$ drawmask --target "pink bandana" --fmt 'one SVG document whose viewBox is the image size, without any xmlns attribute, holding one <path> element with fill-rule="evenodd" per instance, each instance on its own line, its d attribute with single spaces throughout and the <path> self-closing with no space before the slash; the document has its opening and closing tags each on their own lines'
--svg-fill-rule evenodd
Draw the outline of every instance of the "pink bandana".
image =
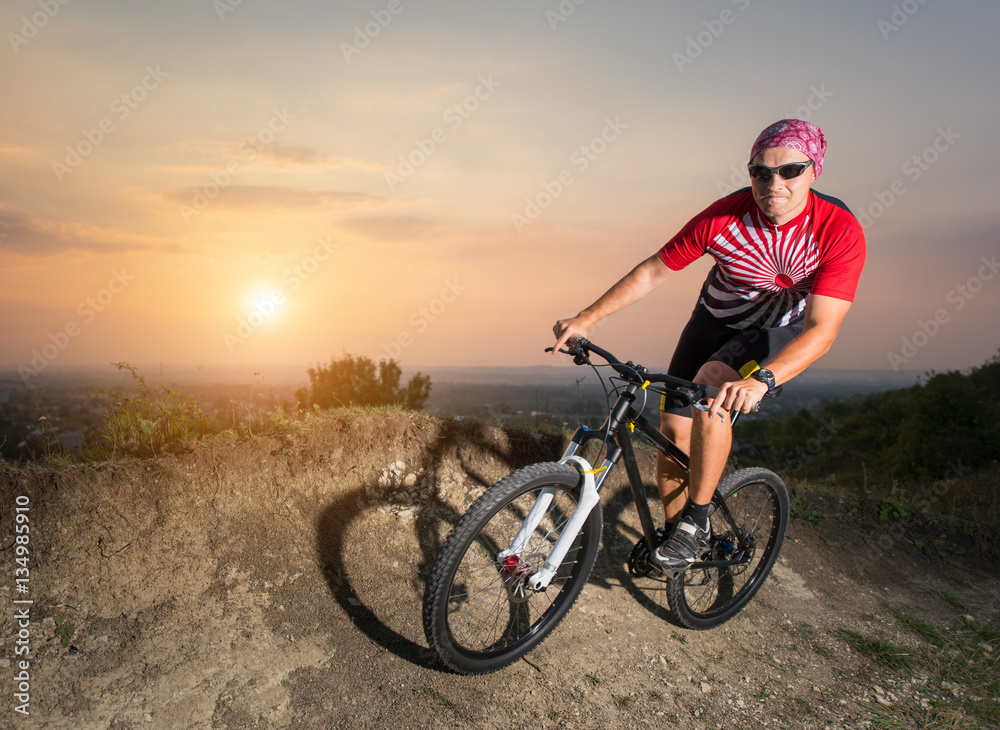
<svg viewBox="0 0 1000 730">
<path fill-rule="evenodd" d="M 784 119 L 769 126 L 759 135 L 752 148 L 750 157 L 751 161 L 760 151 L 776 147 L 785 147 L 801 151 L 813 161 L 816 176 L 820 176 L 824 157 L 827 146 L 824 134 L 818 126 L 804 121 L 793 119 Z"/>
</svg>

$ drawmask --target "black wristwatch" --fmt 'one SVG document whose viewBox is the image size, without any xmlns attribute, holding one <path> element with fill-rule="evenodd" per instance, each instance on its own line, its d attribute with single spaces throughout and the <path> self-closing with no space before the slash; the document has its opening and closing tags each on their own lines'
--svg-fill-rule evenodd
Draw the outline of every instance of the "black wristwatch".
<svg viewBox="0 0 1000 730">
<path fill-rule="evenodd" d="M 774 391 L 776 386 L 774 377 L 772 372 L 769 370 L 761 368 L 752 373 L 752 377 L 767 385 L 767 391 L 763 397 L 770 397 Z"/>
</svg>

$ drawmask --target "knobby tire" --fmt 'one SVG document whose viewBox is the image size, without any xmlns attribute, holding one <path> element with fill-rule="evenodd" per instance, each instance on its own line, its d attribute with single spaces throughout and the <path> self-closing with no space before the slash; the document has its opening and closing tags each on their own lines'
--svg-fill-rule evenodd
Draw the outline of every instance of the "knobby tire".
<svg viewBox="0 0 1000 730">
<path fill-rule="evenodd" d="M 712 538 L 700 561 L 732 560 L 732 564 L 724 567 L 692 567 L 668 580 L 667 593 L 670 606 L 677 620 L 686 627 L 700 630 L 716 627 L 736 615 L 753 597 L 761 587 L 780 553 L 789 520 L 789 500 L 786 487 L 777 475 L 767 469 L 751 468 L 738 471 L 725 478 L 719 485 L 717 491 L 725 500 L 748 547 L 741 547 L 732 526 L 724 517 L 720 508 L 712 513 Z M 750 560 L 741 563 L 740 558 L 748 555 Z"/>
<path fill-rule="evenodd" d="M 546 591 L 534 592 L 526 584 L 527 577 L 540 568 L 579 501 L 583 479 L 579 471 L 565 464 L 543 463 L 525 467 L 498 481 L 471 506 L 449 535 L 431 570 L 424 595 L 423 614 L 424 630 L 430 645 L 446 665 L 460 674 L 481 674 L 495 671 L 519 659 L 538 646 L 559 623 L 583 589 L 593 567 L 600 544 L 603 512 L 598 502 Z M 551 505 L 523 551 L 512 560 L 500 560 L 498 554 L 509 547 L 540 492 L 548 487 L 556 491 Z"/>
</svg>

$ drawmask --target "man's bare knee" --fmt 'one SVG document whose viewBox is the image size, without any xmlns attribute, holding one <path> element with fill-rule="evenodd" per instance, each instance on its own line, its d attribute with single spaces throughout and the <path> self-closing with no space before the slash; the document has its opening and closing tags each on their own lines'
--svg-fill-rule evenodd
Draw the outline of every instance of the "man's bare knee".
<svg viewBox="0 0 1000 730">
<path fill-rule="evenodd" d="M 705 384 L 717 387 L 727 382 L 731 382 L 741 380 L 739 373 L 730 366 L 718 361 L 707 361 L 699 370 L 694 379 L 694 382 Z"/>
<path fill-rule="evenodd" d="M 661 417 L 660 430 L 663 435 L 687 452 L 691 439 L 692 419 L 681 415 L 661 412 Z"/>
</svg>

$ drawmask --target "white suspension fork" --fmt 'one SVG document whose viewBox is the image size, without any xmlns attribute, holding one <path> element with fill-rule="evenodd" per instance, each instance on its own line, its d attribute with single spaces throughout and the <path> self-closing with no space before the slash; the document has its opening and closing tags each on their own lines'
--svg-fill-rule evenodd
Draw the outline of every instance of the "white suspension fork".
<svg viewBox="0 0 1000 730">
<path fill-rule="evenodd" d="M 536 591 L 544 590 L 551 582 L 588 517 L 600 500 L 593 468 L 590 463 L 581 457 L 574 455 L 568 455 L 559 462 L 565 464 L 576 464 L 582 472 L 583 482 L 579 503 L 560 534 L 542 568 L 528 579 L 529 586 Z M 501 561 L 512 555 L 520 555 L 532 535 L 550 506 L 555 494 L 554 489 L 545 489 L 538 496 L 535 503 L 514 539 L 512 546 L 498 555 Z M 601 470 L 602 481 L 609 465 L 605 463 L 605 468 Z"/>
<path fill-rule="evenodd" d="M 501 562 L 512 555 L 521 555 L 527 543 L 551 504 L 556 490 L 547 487 L 539 493 L 532 508 L 522 524 L 510 547 L 498 554 L 498 558 Z"/>
</svg>

